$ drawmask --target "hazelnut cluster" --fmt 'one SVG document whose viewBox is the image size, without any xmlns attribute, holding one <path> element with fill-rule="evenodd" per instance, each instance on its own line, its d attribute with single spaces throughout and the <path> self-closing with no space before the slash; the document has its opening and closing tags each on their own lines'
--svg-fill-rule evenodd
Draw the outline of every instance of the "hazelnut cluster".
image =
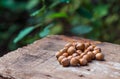
<svg viewBox="0 0 120 79">
<path fill-rule="evenodd" d="M 93 44 L 88 43 L 74 42 L 70 43 L 72 42 L 68 43 L 67 43 L 64 48 L 59 51 L 55 54 L 57 59 L 62 66 L 65 67 L 72 65 L 70 66 L 76 66 L 80 65 L 84 66 L 88 64 L 88 62 L 90 62 L 95 59 L 98 60 L 103 60 L 104 58 L 104 56 L 101 52 L 101 48 L 100 48 L 97 46 Z"/>
</svg>

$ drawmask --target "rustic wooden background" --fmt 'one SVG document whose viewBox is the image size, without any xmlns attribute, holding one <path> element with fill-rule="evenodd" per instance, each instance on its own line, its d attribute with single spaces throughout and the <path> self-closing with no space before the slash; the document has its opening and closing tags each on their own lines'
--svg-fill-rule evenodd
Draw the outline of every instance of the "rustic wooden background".
<svg viewBox="0 0 120 79">
<path fill-rule="evenodd" d="M 70 37 L 54 35 L 53 36 L 49 36 L 40 40 L 35 41 L 34 43 L 27 46 L 25 46 L 9 53 L 0 58 L 0 79 L 120 79 L 120 45 L 113 44 L 104 42 L 94 41 L 86 39 L 75 37 Z M 63 67 L 60 65 L 59 64 L 57 60 L 56 61 L 55 53 L 62 48 L 66 43 L 70 41 L 73 41 L 76 40 L 84 42 L 91 42 L 96 44 L 101 47 L 102 51 L 102 52 L 105 56 L 105 61 L 97 61 L 95 60 L 90 63 L 89 64 L 88 66 L 72 67 Z"/>
</svg>

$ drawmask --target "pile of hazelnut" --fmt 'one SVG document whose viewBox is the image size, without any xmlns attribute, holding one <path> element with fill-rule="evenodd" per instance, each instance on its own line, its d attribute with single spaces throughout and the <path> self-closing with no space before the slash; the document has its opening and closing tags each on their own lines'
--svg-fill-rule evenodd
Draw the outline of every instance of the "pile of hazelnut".
<svg viewBox="0 0 120 79">
<path fill-rule="evenodd" d="M 84 66 L 88 64 L 88 62 L 90 62 L 95 59 L 98 60 L 103 60 L 104 58 L 104 56 L 101 52 L 101 48 L 100 48 L 97 46 L 93 44 L 89 43 L 83 43 L 79 42 L 75 41 L 77 42 L 71 42 L 66 44 L 64 48 L 59 51 L 55 54 L 57 59 L 59 62 L 63 67 L 74 66 Z"/>
</svg>

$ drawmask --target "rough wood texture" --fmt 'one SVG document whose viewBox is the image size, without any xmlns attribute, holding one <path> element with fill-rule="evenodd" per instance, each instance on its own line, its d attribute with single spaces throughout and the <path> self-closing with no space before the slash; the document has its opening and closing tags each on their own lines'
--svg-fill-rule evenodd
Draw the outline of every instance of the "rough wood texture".
<svg viewBox="0 0 120 79">
<path fill-rule="evenodd" d="M 62 36 L 49 36 L 45 38 L 37 41 L 30 45 L 18 49 L 7 54 L 0 58 L 0 79 L 120 79 L 120 45 L 110 44 L 112 43 L 107 43 L 103 42 L 101 43 L 97 41 L 93 41 L 79 38 L 74 38 L 80 41 L 96 43 L 102 48 L 102 53 L 104 53 L 105 57 L 105 61 L 95 61 L 95 60 L 87 66 L 75 67 L 63 67 L 60 65 L 59 64 L 54 54 L 60 49 L 69 41 L 73 41 L 74 39 L 68 37 Z"/>
</svg>

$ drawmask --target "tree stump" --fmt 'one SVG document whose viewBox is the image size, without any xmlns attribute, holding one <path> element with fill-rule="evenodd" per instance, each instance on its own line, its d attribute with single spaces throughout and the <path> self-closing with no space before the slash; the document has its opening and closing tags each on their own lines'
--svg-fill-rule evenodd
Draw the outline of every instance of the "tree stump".
<svg viewBox="0 0 120 79">
<path fill-rule="evenodd" d="M 55 35 L 51 36 L 49 36 L 40 40 L 35 41 L 34 43 L 27 46 L 25 46 L 9 53 L 0 58 L 0 79 L 120 79 L 120 45 L 118 45 L 110 43 L 95 41 L 90 40 L 82 38 L 74 37 L 70 37 Z M 84 42 L 90 42 L 96 44 L 101 47 L 102 51 L 102 52 L 105 56 L 105 61 L 97 61 L 95 60 L 90 63 L 89 64 L 88 66 L 72 67 L 62 67 L 58 62 L 55 56 L 55 53 L 63 47 L 67 42 L 71 41 L 75 41 L 76 40 Z"/>
</svg>

